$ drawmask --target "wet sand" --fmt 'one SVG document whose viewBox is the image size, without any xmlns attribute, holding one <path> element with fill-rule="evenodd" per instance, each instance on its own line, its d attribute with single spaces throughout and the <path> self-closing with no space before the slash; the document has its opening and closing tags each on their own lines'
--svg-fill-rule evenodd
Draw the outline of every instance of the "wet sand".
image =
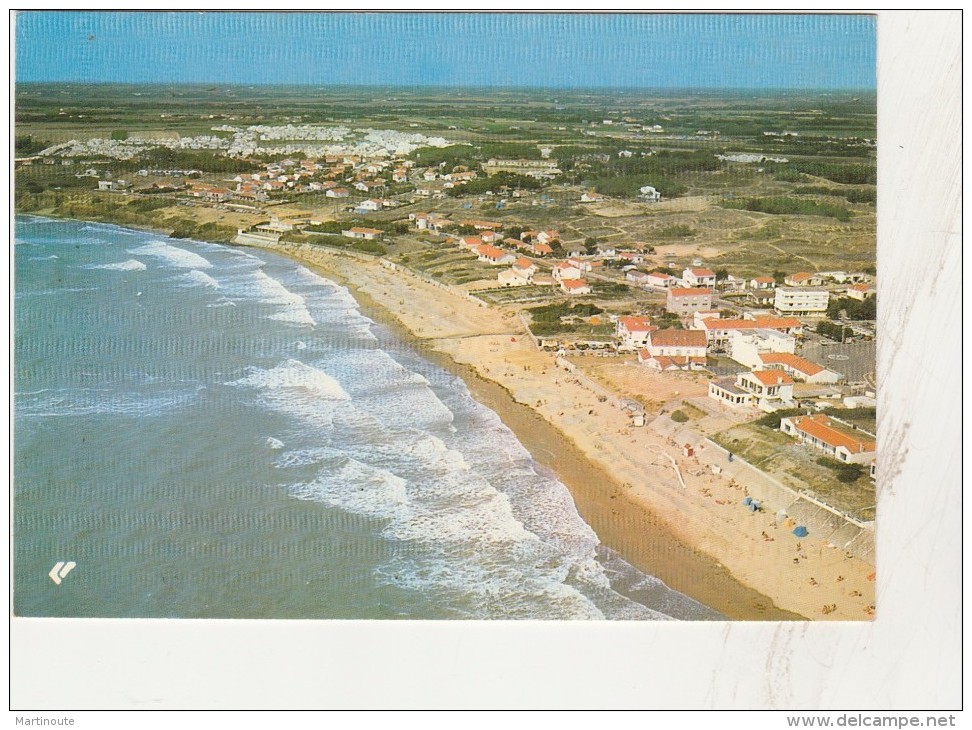
<svg viewBox="0 0 972 730">
<path fill-rule="evenodd" d="M 579 512 L 606 546 L 615 550 L 631 564 L 733 620 L 867 620 L 873 616 L 873 567 L 811 538 L 800 542 L 779 530 L 768 515 L 752 515 L 738 505 L 743 495 L 740 486 L 704 470 L 697 459 L 684 458 L 676 446 L 650 428 L 630 429 L 628 416 L 572 374 L 558 368 L 553 355 L 536 350 L 517 318 L 400 271 L 392 271 L 371 260 L 360 260 L 315 246 L 288 244 L 266 248 L 297 260 L 349 288 L 367 315 L 393 327 L 426 355 L 464 379 L 475 398 L 495 411 L 540 464 L 554 472 L 572 493 Z"/>
</svg>

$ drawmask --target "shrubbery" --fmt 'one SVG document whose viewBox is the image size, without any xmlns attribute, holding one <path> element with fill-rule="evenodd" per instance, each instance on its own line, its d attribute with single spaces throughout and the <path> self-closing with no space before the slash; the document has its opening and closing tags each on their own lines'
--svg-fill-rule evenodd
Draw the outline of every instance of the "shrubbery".
<svg viewBox="0 0 972 730">
<path fill-rule="evenodd" d="M 847 463 L 827 457 L 823 456 L 817 459 L 817 463 L 832 469 L 836 474 L 837 480 L 843 483 L 851 483 L 859 479 L 867 473 L 867 468 L 864 464 L 856 463 Z"/>
<path fill-rule="evenodd" d="M 697 231 L 687 224 L 675 224 L 664 228 L 658 231 L 654 232 L 655 237 L 664 239 L 681 238 L 687 238 L 695 235 Z"/>
<path fill-rule="evenodd" d="M 816 202 L 793 197 L 779 196 L 780 197 L 752 198 L 740 201 L 724 201 L 720 204 L 725 208 L 740 209 L 776 215 L 783 215 L 788 214 L 832 217 L 840 221 L 849 221 L 853 213 L 845 207 L 837 204 Z"/>
</svg>

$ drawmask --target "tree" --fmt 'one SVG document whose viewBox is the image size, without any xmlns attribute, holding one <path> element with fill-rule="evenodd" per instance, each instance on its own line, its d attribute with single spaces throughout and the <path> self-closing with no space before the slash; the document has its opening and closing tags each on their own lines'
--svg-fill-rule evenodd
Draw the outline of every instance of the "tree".
<svg viewBox="0 0 972 730">
<path fill-rule="evenodd" d="M 596 252 L 599 241 L 596 237 L 589 237 L 585 239 L 585 249 L 588 254 L 592 254 Z"/>
<path fill-rule="evenodd" d="M 772 275 L 777 285 L 781 285 L 784 284 L 786 276 L 785 272 L 779 271 L 774 271 Z"/>
<path fill-rule="evenodd" d="M 848 327 L 843 327 L 835 323 L 828 320 L 822 320 L 817 324 L 816 329 L 817 333 L 836 341 L 842 341 L 853 334 L 853 330 Z"/>
<path fill-rule="evenodd" d="M 728 271 L 724 268 L 720 268 L 715 271 L 716 279 L 718 281 L 723 281 L 727 279 L 729 275 Z"/>
</svg>

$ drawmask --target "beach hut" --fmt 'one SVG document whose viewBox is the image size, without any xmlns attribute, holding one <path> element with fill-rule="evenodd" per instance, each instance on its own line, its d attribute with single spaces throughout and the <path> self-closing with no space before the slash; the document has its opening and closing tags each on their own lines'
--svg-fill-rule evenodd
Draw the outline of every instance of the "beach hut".
<svg viewBox="0 0 972 730">
<path fill-rule="evenodd" d="M 799 538 L 803 538 L 808 535 L 808 531 L 806 527 L 802 525 L 796 527 L 793 531 L 794 535 Z"/>
<path fill-rule="evenodd" d="M 694 456 L 694 448 L 689 444 L 687 443 L 683 445 L 683 454 L 686 458 Z"/>
</svg>

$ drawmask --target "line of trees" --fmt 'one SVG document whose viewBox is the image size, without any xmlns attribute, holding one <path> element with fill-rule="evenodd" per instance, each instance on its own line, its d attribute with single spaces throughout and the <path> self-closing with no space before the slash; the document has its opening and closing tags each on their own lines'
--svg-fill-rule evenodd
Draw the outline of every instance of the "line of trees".
<svg viewBox="0 0 972 730">
<path fill-rule="evenodd" d="M 761 198 L 751 198 L 743 200 L 725 200 L 721 202 L 722 207 L 734 209 L 739 209 L 776 215 L 803 215 L 831 217 L 843 222 L 849 221 L 853 214 L 847 207 L 836 204 L 820 202 L 792 197 L 784 196 Z"/>
</svg>

